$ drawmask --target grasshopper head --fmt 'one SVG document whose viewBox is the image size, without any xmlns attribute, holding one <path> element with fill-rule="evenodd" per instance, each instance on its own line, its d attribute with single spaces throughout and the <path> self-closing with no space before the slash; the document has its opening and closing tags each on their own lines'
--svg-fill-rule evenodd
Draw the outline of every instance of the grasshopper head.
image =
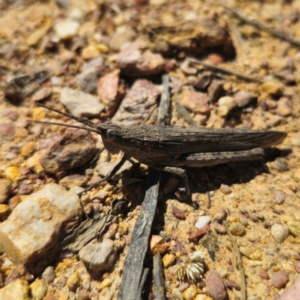
<svg viewBox="0 0 300 300">
<path fill-rule="evenodd" d="M 116 140 L 117 139 L 121 137 L 121 127 L 117 125 L 110 123 L 102 123 L 97 125 L 97 129 L 102 138 L 104 144 L 108 151 L 112 153 L 118 153 L 120 149 Z"/>
</svg>

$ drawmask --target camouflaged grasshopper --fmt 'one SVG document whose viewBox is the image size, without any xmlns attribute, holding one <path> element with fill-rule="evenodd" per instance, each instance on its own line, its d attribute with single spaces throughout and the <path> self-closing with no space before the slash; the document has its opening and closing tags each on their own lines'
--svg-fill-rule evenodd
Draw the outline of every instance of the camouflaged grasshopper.
<svg viewBox="0 0 300 300">
<path fill-rule="evenodd" d="M 124 163 L 128 159 L 132 157 L 143 163 L 161 171 L 169 172 L 178 175 L 183 178 L 186 190 L 187 197 L 190 197 L 190 192 L 188 184 L 188 179 L 185 167 L 197 167 L 195 168 L 210 166 L 236 161 L 241 161 L 258 160 L 263 159 L 265 154 L 264 148 L 281 143 L 287 135 L 285 132 L 277 131 L 222 128 L 219 129 L 191 127 L 187 128 L 174 126 L 160 125 L 121 126 L 110 123 L 95 124 L 85 119 L 79 118 L 67 113 L 54 109 L 43 104 L 37 103 L 39 105 L 75 120 L 89 127 L 89 128 L 72 125 L 49 122 L 43 122 L 41 123 L 53 124 L 84 129 L 95 132 L 101 135 L 105 148 L 112 154 L 123 152 L 124 154 L 121 160 L 107 176 L 91 186 L 86 190 L 89 190 L 101 182 L 108 179 L 114 175 Z"/>
</svg>

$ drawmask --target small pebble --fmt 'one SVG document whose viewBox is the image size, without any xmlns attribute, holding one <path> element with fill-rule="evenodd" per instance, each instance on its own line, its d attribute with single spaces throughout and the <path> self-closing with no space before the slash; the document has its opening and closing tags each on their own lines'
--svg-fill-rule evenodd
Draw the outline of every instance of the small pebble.
<svg viewBox="0 0 300 300">
<path fill-rule="evenodd" d="M 89 294 L 91 294 L 85 289 L 81 289 L 77 291 L 77 296 L 78 298 L 76 299 L 81 300 L 89 300 L 90 298 Z"/>
<path fill-rule="evenodd" d="M 218 101 L 219 106 L 218 111 L 220 116 L 222 117 L 226 117 L 232 109 L 236 107 L 236 103 L 234 98 L 229 96 L 224 96 L 226 97 L 221 97 Z"/>
<path fill-rule="evenodd" d="M 289 233 L 289 228 L 280 224 L 273 224 L 271 228 L 271 234 L 275 240 L 279 243 L 281 243 L 288 237 Z"/>
<path fill-rule="evenodd" d="M 273 82 L 267 82 L 260 85 L 259 88 L 260 93 L 270 95 L 280 95 L 282 94 L 282 90 L 280 86 L 277 83 Z"/>
<path fill-rule="evenodd" d="M 245 228 L 241 223 L 235 222 L 234 222 L 230 224 L 229 229 L 232 234 L 236 236 L 240 236 L 244 235 L 246 231 L 245 232 Z"/>
<path fill-rule="evenodd" d="M 34 189 L 32 184 L 23 184 L 25 185 L 21 185 L 18 189 L 18 194 L 21 195 L 26 195 L 30 194 L 33 190 Z"/>
<path fill-rule="evenodd" d="M 70 113 L 77 117 L 87 117 L 85 116 L 94 117 L 99 116 L 103 109 L 104 109 L 104 105 L 99 101 L 99 99 L 92 95 L 78 90 L 67 88 L 66 87 L 61 90 L 60 101 L 67 109 Z"/>
<path fill-rule="evenodd" d="M 288 274 L 283 270 L 281 270 L 274 274 L 270 280 L 268 285 L 271 286 L 275 287 L 279 289 L 284 288 L 288 282 L 289 280 Z"/>
<path fill-rule="evenodd" d="M 285 158 L 280 157 L 276 158 L 271 164 L 271 167 L 275 169 L 280 172 L 288 171 L 289 170 L 289 166 L 287 160 Z"/>
<path fill-rule="evenodd" d="M 5 299 L 24 300 L 30 300 L 29 295 L 30 289 L 26 280 L 22 279 L 16 279 L 3 287 L 3 288 L 0 289 L 0 299 L 7 300 Z"/>
<path fill-rule="evenodd" d="M 197 92 L 186 90 L 184 90 L 181 99 L 180 103 L 190 111 L 191 111 L 195 113 L 208 114 L 210 110 L 208 102 L 208 98 L 206 93 Z"/>
<path fill-rule="evenodd" d="M 21 149 L 21 155 L 25 157 L 27 157 L 31 155 L 37 148 L 37 144 L 34 142 L 29 142 L 25 144 L 24 144 Z"/>
<path fill-rule="evenodd" d="M 34 102 L 43 100 L 47 98 L 51 95 L 52 91 L 52 88 L 48 87 L 43 87 L 37 91 L 32 97 L 32 101 Z"/>
<path fill-rule="evenodd" d="M 163 243 L 163 241 L 164 241 L 162 237 L 158 235 L 152 235 L 150 241 L 150 249 L 152 250 L 159 244 Z"/>
<path fill-rule="evenodd" d="M 0 221 L 1 221 L 5 220 L 8 215 L 10 211 L 10 209 L 8 205 L 4 204 L 0 204 Z"/>
<path fill-rule="evenodd" d="M 298 221 L 291 221 L 287 223 L 289 229 L 293 236 L 298 237 L 300 237 L 300 222 Z"/>
<path fill-rule="evenodd" d="M 242 225 L 247 226 L 248 224 L 248 219 L 246 217 L 242 215 L 241 217 L 240 215 L 240 221 Z"/>
<path fill-rule="evenodd" d="M 227 211 L 224 209 L 223 209 L 219 211 L 215 216 L 213 220 L 215 222 L 220 223 L 227 218 Z"/>
<path fill-rule="evenodd" d="M 68 39 L 76 35 L 79 28 L 79 24 L 77 21 L 73 20 L 69 19 L 71 20 L 65 20 L 58 23 L 54 25 L 54 29 L 56 34 L 61 40 Z"/>
<path fill-rule="evenodd" d="M 294 263 L 294 267 L 297 273 L 300 273 L 300 261 L 295 261 Z"/>
<path fill-rule="evenodd" d="M 241 289 L 239 285 L 235 282 L 230 280 L 226 280 L 225 283 L 225 285 L 227 288 L 232 290 L 233 289 L 239 290 Z"/>
<path fill-rule="evenodd" d="M 44 281 L 40 279 L 38 279 L 31 283 L 30 287 L 31 291 L 31 296 L 36 300 L 40 300 L 44 299 L 44 298 L 46 294 L 48 289 Z"/>
<path fill-rule="evenodd" d="M 80 281 L 78 274 L 78 273 L 76 270 L 68 279 L 66 283 L 66 285 L 70 291 L 75 292 L 78 287 L 79 287 Z"/>
<path fill-rule="evenodd" d="M 214 300 L 214 299 L 204 294 L 197 294 L 196 298 L 194 299 L 197 300 Z"/>
<path fill-rule="evenodd" d="M 300 147 L 300 136 L 299 134 L 295 136 L 292 136 L 291 138 L 291 142 L 293 146 Z"/>
<path fill-rule="evenodd" d="M 95 58 L 99 56 L 100 52 L 97 46 L 95 45 L 89 45 L 83 48 L 82 49 L 81 54 L 83 58 L 87 60 Z"/>
<path fill-rule="evenodd" d="M 81 72 L 81 73 L 76 76 L 76 79 L 82 91 L 88 93 L 92 93 L 96 90 L 98 85 L 97 70 L 93 68 L 91 68 Z"/>
<path fill-rule="evenodd" d="M 226 289 L 221 277 L 218 273 L 217 271 L 211 270 L 207 273 L 206 278 L 206 286 L 207 294 L 210 296 L 215 300 L 223 300 L 228 299 L 228 297 Z"/>
<path fill-rule="evenodd" d="M 11 182 L 8 180 L 4 178 L 0 178 L 0 204 L 4 204 L 8 198 L 11 191 Z"/>
<path fill-rule="evenodd" d="M 251 260 L 260 261 L 262 260 L 263 252 L 259 249 L 255 250 L 250 256 L 250 258 Z"/>
<path fill-rule="evenodd" d="M 197 240 L 211 230 L 210 229 L 210 228 L 207 224 L 207 226 L 201 229 L 197 229 L 199 230 L 193 232 L 189 235 L 188 240 L 191 242 L 196 242 Z"/>
<path fill-rule="evenodd" d="M 260 277 L 265 280 L 269 280 L 269 278 L 270 278 L 268 273 L 267 270 L 263 269 L 260 269 L 259 274 Z"/>
<path fill-rule="evenodd" d="M 197 294 L 197 287 L 194 285 L 190 285 L 182 294 L 183 298 L 186 300 L 194 300 Z"/>
<path fill-rule="evenodd" d="M 198 217 L 198 219 L 195 225 L 196 228 L 201 229 L 208 225 L 209 224 L 211 220 L 209 216 L 202 216 Z"/>
<path fill-rule="evenodd" d="M 223 184 L 221 184 L 220 189 L 223 194 L 227 194 L 226 195 L 231 193 L 232 192 L 231 188 L 227 185 Z"/>
<path fill-rule="evenodd" d="M 183 211 L 178 208 L 174 206 L 172 208 L 172 214 L 177 218 L 181 220 L 185 220 L 185 215 Z"/>
<path fill-rule="evenodd" d="M 284 203 L 285 199 L 285 193 L 282 191 L 278 190 L 274 190 L 274 194 L 275 202 L 280 205 Z"/>
<path fill-rule="evenodd" d="M 219 100 L 221 97 L 225 95 L 224 85 L 224 81 L 220 81 L 220 80 L 213 79 L 207 90 L 209 98 L 213 103 Z"/>
<path fill-rule="evenodd" d="M 176 258 L 176 256 L 172 254 L 166 254 L 162 259 L 163 264 L 165 268 L 170 266 L 171 265 L 172 265 Z"/>
<path fill-rule="evenodd" d="M 257 98 L 257 96 L 251 93 L 246 90 L 240 90 L 240 91 L 236 93 L 235 97 L 235 101 L 236 101 L 238 107 L 243 107 L 247 105 L 253 100 L 256 98 Z"/>
<path fill-rule="evenodd" d="M 292 103 L 291 100 L 285 97 L 283 97 L 278 100 L 277 105 L 276 114 L 283 117 L 287 117 L 291 115 L 292 115 L 293 111 Z"/>
<path fill-rule="evenodd" d="M 59 181 L 59 184 L 69 189 L 75 187 L 79 186 L 80 187 L 84 186 L 87 181 L 87 180 L 86 176 L 81 175 L 77 174 L 72 174 L 74 175 L 69 175 L 64 177 L 64 178 Z"/>
<path fill-rule="evenodd" d="M 111 269 L 113 266 L 117 257 L 116 249 L 112 240 L 106 239 L 101 242 L 94 240 L 82 248 L 78 253 L 79 257 L 84 263 L 91 273 L 92 276 L 99 276 L 99 273 L 102 273 Z"/>
<path fill-rule="evenodd" d="M 53 282 L 56 276 L 53 266 L 50 266 L 46 268 L 42 274 L 42 278 L 45 283 L 48 284 Z"/>
<path fill-rule="evenodd" d="M 4 174 L 6 177 L 12 181 L 16 181 L 20 178 L 21 174 L 19 170 L 16 166 L 12 166 L 5 169 Z"/>
<path fill-rule="evenodd" d="M 0 139 L 3 140 L 10 141 L 11 139 L 12 141 L 15 136 L 16 132 L 16 128 L 13 122 L 9 122 L 11 123 L 0 123 Z"/>
<path fill-rule="evenodd" d="M 213 222 L 212 224 L 215 231 L 219 234 L 226 234 L 226 228 L 222 225 L 216 222 Z"/>
</svg>

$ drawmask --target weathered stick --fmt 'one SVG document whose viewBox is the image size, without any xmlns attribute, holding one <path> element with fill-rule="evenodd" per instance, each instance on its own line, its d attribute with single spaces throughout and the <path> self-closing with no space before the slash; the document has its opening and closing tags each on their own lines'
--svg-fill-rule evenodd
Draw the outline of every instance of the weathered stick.
<svg viewBox="0 0 300 300">
<path fill-rule="evenodd" d="M 260 79 L 254 78 L 250 76 L 245 75 L 235 71 L 231 70 L 224 69 L 220 67 L 206 63 L 192 57 L 187 57 L 188 60 L 193 63 L 199 64 L 205 67 L 206 68 L 211 70 L 215 72 L 218 72 L 230 75 L 233 75 L 237 77 L 246 81 L 263 83 L 264 81 Z"/>
<path fill-rule="evenodd" d="M 164 284 L 163 271 L 161 257 L 159 254 L 157 254 L 153 256 L 153 282 L 154 280 L 153 288 L 154 296 L 156 300 L 165 300 L 165 289 Z"/>
<path fill-rule="evenodd" d="M 133 300 L 140 299 L 142 288 L 140 285 L 142 281 L 141 279 L 143 274 L 143 267 L 144 261 L 148 247 L 148 243 L 156 208 L 159 189 L 159 185 L 158 172 L 151 168 L 148 176 L 147 189 L 144 201 L 133 231 L 129 250 L 125 262 L 123 276 L 118 296 L 118 300 Z"/>
<path fill-rule="evenodd" d="M 272 35 L 278 38 L 286 41 L 299 48 L 300 48 L 300 41 L 296 40 L 291 37 L 285 32 L 277 30 L 270 28 L 259 22 L 254 21 L 249 19 L 242 15 L 236 10 L 224 4 L 221 4 L 221 5 L 232 13 L 241 20 L 246 23 L 256 27 L 267 32 Z"/>
<path fill-rule="evenodd" d="M 153 169 L 150 169 L 148 177 L 147 189 L 143 204 L 137 221 L 134 228 L 129 250 L 125 262 L 124 271 L 120 289 L 118 296 L 118 300 L 131 300 L 140 299 L 147 274 L 148 274 L 144 268 L 144 261 L 148 247 L 152 224 L 157 206 L 159 189 L 159 172 Z M 169 87 L 169 80 L 167 75 L 163 75 L 163 91 L 159 107 L 158 122 L 170 122 L 168 117 L 170 104 Z"/>
</svg>

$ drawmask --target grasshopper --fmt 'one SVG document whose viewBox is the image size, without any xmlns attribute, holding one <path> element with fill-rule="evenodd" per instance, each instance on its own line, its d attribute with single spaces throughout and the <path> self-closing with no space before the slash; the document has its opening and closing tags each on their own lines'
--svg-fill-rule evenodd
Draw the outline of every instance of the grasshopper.
<svg viewBox="0 0 300 300">
<path fill-rule="evenodd" d="M 114 154 L 120 152 L 124 154 L 121 160 L 107 176 L 84 191 L 89 190 L 101 182 L 108 179 L 113 176 L 124 163 L 128 159 L 132 157 L 145 164 L 158 170 L 176 174 L 184 180 L 187 198 L 191 196 L 188 184 L 188 179 L 185 167 L 197 167 L 195 168 L 210 166 L 236 161 L 262 160 L 265 154 L 264 148 L 281 143 L 287 135 L 285 132 L 277 131 L 242 129 L 221 128 L 220 129 L 191 127 L 187 128 L 174 126 L 160 125 L 121 126 L 110 123 L 105 123 L 95 124 L 86 119 L 79 118 L 72 115 L 55 109 L 46 105 L 38 103 L 41 106 L 77 121 L 89 127 L 88 128 L 79 126 L 48 122 L 41 122 L 43 123 L 59 125 L 84 129 L 95 132 L 101 135 L 105 147 L 110 153 Z"/>
</svg>

